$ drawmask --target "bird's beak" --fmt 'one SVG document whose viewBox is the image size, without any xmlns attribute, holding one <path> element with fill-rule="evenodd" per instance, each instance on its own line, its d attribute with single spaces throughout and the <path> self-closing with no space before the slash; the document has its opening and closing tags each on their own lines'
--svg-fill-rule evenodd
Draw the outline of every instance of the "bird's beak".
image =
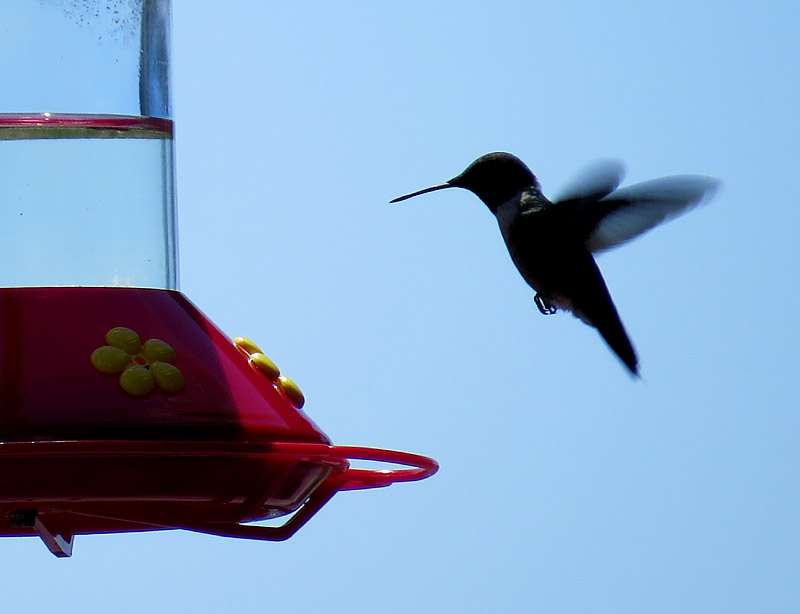
<svg viewBox="0 0 800 614">
<path fill-rule="evenodd" d="M 423 189 L 409 194 L 398 197 L 390 201 L 390 203 L 394 203 L 398 202 L 403 201 L 412 197 L 416 196 L 430 192 L 453 187 L 458 187 L 449 182 L 445 182 L 447 183 L 440 184 Z"/>
</svg>

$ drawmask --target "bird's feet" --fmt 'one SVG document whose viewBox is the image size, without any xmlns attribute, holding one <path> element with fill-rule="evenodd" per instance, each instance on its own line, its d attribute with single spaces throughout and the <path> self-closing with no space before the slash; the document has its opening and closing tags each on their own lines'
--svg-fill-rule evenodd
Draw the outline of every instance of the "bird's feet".
<svg viewBox="0 0 800 614">
<path fill-rule="evenodd" d="M 557 313 L 558 309 L 554 306 L 550 304 L 548 300 L 537 293 L 534 298 L 534 302 L 540 311 L 543 315 L 552 315 Z"/>
</svg>

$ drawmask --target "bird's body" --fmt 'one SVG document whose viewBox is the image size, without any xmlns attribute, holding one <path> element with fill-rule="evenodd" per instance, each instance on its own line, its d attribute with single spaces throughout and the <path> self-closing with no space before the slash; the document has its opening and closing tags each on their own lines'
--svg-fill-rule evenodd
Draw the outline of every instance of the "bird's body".
<svg viewBox="0 0 800 614">
<path fill-rule="evenodd" d="M 638 360 L 592 253 L 619 245 L 701 201 L 716 187 L 717 182 L 711 178 L 692 175 L 679 176 L 650 181 L 615 191 L 622 174 L 620 165 L 608 163 L 594 168 L 562 198 L 553 203 L 545 197 L 535 177 L 521 160 L 510 154 L 499 152 L 483 156 L 471 164 L 464 172 L 447 182 L 392 200 L 396 202 L 419 194 L 450 187 L 462 187 L 475 193 L 495 215 L 512 259 L 524 279 L 536 292 L 535 301 L 541 312 L 547 314 L 555 313 L 557 309 L 568 310 L 598 331 L 634 375 L 638 374 Z"/>
<path fill-rule="evenodd" d="M 569 207 L 561 207 L 550 202 L 540 193 L 535 195 L 525 191 L 519 199 L 511 199 L 498 208 L 497 219 L 510 256 L 524 279 L 536 292 L 536 302 L 543 313 L 554 313 L 556 309 L 569 311 L 589 325 L 594 326 L 633 373 L 637 373 L 637 359 L 602 276 L 590 252 L 572 222 L 573 213 Z"/>
</svg>

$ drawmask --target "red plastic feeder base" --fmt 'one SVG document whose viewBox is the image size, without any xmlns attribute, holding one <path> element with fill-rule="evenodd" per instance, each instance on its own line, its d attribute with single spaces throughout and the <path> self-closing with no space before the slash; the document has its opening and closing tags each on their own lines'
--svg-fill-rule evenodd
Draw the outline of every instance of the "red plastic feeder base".
<svg viewBox="0 0 800 614">
<path fill-rule="evenodd" d="M 39 535 L 56 556 L 70 556 L 75 534 L 181 529 L 249 539 L 282 540 L 289 538 L 337 492 L 423 479 L 438 470 L 435 461 L 422 456 L 379 449 L 335 446 L 301 410 L 296 388 L 225 336 L 179 292 L 122 288 L 0 288 L 0 536 Z M 405 466 L 380 470 L 355 469 L 349 465 L 354 458 Z M 285 516 L 289 519 L 279 526 L 260 526 L 246 523 Z"/>
</svg>

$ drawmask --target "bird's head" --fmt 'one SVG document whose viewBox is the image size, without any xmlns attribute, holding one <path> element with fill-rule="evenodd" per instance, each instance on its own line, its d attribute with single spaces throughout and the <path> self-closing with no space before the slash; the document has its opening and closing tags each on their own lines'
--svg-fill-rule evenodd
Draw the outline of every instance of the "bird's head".
<svg viewBox="0 0 800 614">
<path fill-rule="evenodd" d="M 503 152 L 493 152 L 482 156 L 469 165 L 463 172 L 446 182 L 393 199 L 392 203 L 401 201 L 422 194 L 446 188 L 457 187 L 469 190 L 479 197 L 494 214 L 498 207 L 524 189 L 538 183 L 535 176 L 521 160 L 512 154 Z"/>
</svg>

